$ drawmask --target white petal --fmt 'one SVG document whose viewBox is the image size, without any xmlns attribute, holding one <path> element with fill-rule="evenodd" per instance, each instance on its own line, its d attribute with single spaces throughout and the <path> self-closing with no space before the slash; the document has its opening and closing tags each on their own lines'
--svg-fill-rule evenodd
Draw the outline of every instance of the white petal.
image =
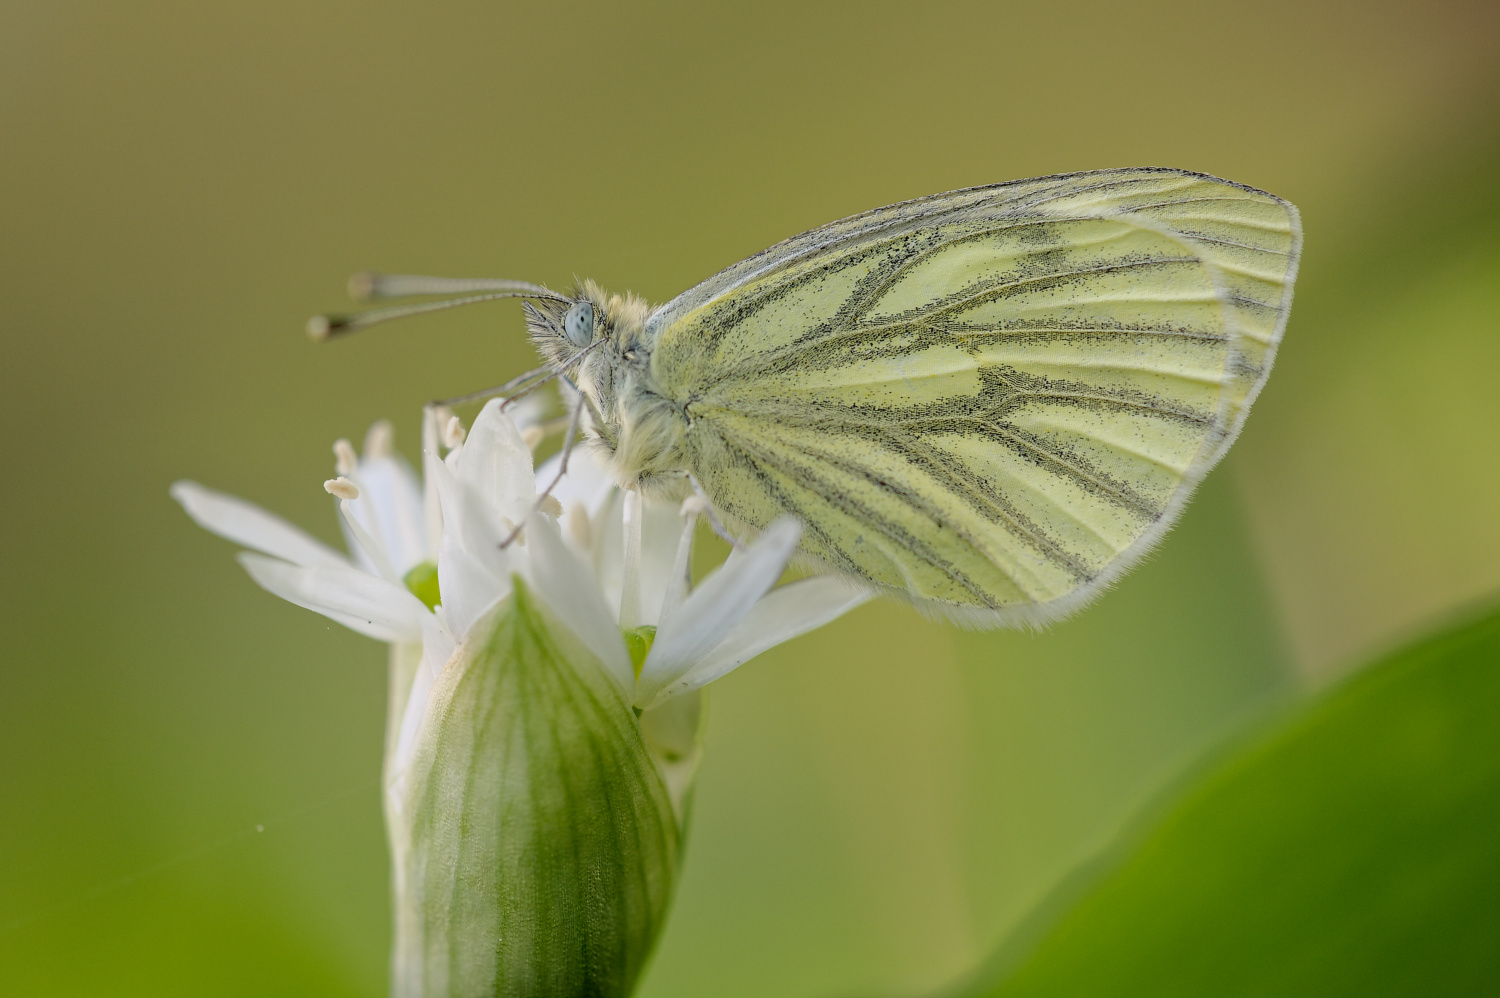
<svg viewBox="0 0 1500 998">
<path fill-rule="evenodd" d="M 515 401 L 512 405 L 507 407 L 506 412 L 520 431 L 532 426 L 540 424 L 545 418 L 551 400 L 541 393 L 533 393 Z"/>
<path fill-rule="evenodd" d="M 281 519 L 248 502 L 204 487 L 195 482 L 183 480 L 173 484 L 169 491 L 196 523 L 220 536 L 297 565 L 349 566 L 349 562 L 343 555 Z"/>
<path fill-rule="evenodd" d="M 612 487 L 598 514 L 591 517 L 591 536 L 592 548 L 590 556 L 594 572 L 614 619 L 618 619 L 624 567 L 623 562 L 624 543 L 623 516 L 624 491 Z"/>
<path fill-rule="evenodd" d="M 665 594 L 671 587 L 677 543 L 681 535 L 682 523 L 676 512 L 676 504 L 647 501 L 643 505 L 641 548 L 638 570 L 638 621 L 655 626 L 661 620 Z M 606 602 L 615 618 L 619 619 L 625 570 L 624 559 L 625 544 L 624 509 L 627 494 L 607 481 L 598 509 L 590 512 L 590 544 L 587 555 Z"/>
<path fill-rule="evenodd" d="M 578 441 L 570 455 L 567 473 L 552 492 L 566 510 L 575 504 L 582 504 L 591 518 L 597 515 L 615 487 L 615 483 L 602 463 L 596 458 L 593 445 L 587 441 Z M 561 461 L 561 453 L 551 457 L 539 467 L 534 478 L 538 492 L 553 482 Z"/>
<path fill-rule="evenodd" d="M 435 406 L 424 407 L 422 427 L 423 497 L 426 542 L 425 549 L 435 558 L 442 545 L 443 531 L 442 515 L 437 489 L 437 479 L 432 465 L 442 465 L 442 459 L 438 456 L 439 433 Z"/>
<path fill-rule="evenodd" d="M 757 655 L 779 644 L 824 625 L 873 597 L 873 591 L 833 577 L 815 577 L 798 581 L 775 589 L 762 598 L 724 640 L 673 682 L 664 687 L 647 706 L 654 707 L 680 694 L 691 691 L 721 677 Z"/>
<path fill-rule="evenodd" d="M 787 517 L 773 522 L 738 559 L 727 562 L 705 580 L 661 626 L 641 671 L 637 693 L 637 705 L 651 703 L 663 689 L 671 686 L 722 642 L 780 577 L 800 538 L 801 524 Z"/>
<path fill-rule="evenodd" d="M 295 604 L 316 611 L 360 633 L 388 642 L 421 640 L 423 618 L 430 615 L 420 600 L 399 586 L 348 566 L 297 566 L 281 560 L 242 551 L 237 558 L 254 580 L 266 590 Z"/>
<path fill-rule="evenodd" d="M 689 592 L 690 582 L 692 547 L 697 525 L 697 515 L 680 516 L 678 544 L 664 591 L 658 622 L 668 618 L 678 610 Z"/>
<path fill-rule="evenodd" d="M 351 506 L 351 501 L 339 499 L 339 514 L 346 534 L 346 542 L 359 563 L 362 570 L 399 584 L 402 577 L 398 575 L 388 557 L 384 544 L 370 533 Z"/>
<path fill-rule="evenodd" d="M 362 459 L 352 477 L 361 492 L 359 498 L 349 502 L 350 510 L 360 524 L 379 545 L 381 552 L 399 579 L 415 566 L 436 556 L 427 543 L 422 485 L 409 465 L 398 457 L 386 456 Z"/>
<path fill-rule="evenodd" d="M 401 720 L 395 748 L 392 754 L 391 771 L 386 775 L 393 783 L 403 778 L 411 760 L 432 687 L 456 649 L 456 643 L 442 613 L 429 615 L 423 626 L 423 657 L 415 675 Z"/>
<path fill-rule="evenodd" d="M 602 661 L 609 673 L 627 694 L 634 688 L 633 670 L 619 630 L 588 567 L 576 553 L 564 543 L 555 524 L 541 515 L 533 515 L 527 524 L 528 562 L 528 577 L 539 597 L 577 638 Z"/>
<path fill-rule="evenodd" d="M 663 612 L 668 591 L 673 588 L 674 574 L 684 522 L 678 512 L 678 503 L 645 501 L 642 512 L 642 536 L 639 567 L 639 611 L 643 622 L 658 626 L 665 617 Z"/>
<path fill-rule="evenodd" d="M 483 499 L 467 488 L 442 461 L 432 461 L 428 469 L 436 480 L 444 524 L 443 545 L 438 558 L 439 589 L 449 624 L 460 641 L 473 624 L 489 607 L 509 593 L 515 559 L 501 545 L 505 532 L 503 526 L 492 519 Z"/>
<path fill-rule="evenodd" d="M 509 415 L 500 410 L 504 400 L 494 399 L 487 404 L 476 419 L 464 445 L 457 469 L 457 477 L 471 493 L 482 498 L 495 518 L 505 517 L 516 523 L 522 523 L 536 500 L 531 453 Z"/>
<path fill-rule="evenodd" d="M 642 534 L 642 499 L 638 491 L 628 491 L 623 496 L 623 526 L 624 538 L 622 588 L 618 617 L 619 625 L 622 630 L 637 628 L 648 622 L 641 614 L 641 575 L 640 571 Z"/>
</svg>

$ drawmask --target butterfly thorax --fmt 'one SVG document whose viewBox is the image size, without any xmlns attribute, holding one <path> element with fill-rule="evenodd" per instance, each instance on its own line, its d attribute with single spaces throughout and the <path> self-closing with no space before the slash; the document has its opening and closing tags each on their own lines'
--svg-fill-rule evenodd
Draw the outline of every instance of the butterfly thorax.
<svg viewBox="0 0 1500 998">
<path fill-rule="evenodd" d="M 683 406 L 662 393 L 651 374 L 652 341 L 645 326 L 652 307 L 638 295 L 608 295 L 591 281 L 586 281 L 569 295 L 572 304 L 547 300 L 526 307 L 529 333 L 546 364 L 564 374 L 588 398 L 581 419 L 584 436 L 621 487 L 663 498 L 682 498 L 690 491 L 681 447 L 689 424 Z M 593 330 L 587 345 L 581 347 L 566 328 L 567 315 L 580 303 L 592 304 Z"/>
</svg>

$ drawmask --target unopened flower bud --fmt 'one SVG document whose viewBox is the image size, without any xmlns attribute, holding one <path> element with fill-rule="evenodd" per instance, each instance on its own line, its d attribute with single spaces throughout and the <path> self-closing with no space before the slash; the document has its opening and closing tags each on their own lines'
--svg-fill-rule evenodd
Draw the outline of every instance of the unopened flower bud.
<svg viewBox="0 0 1500 998">
<path fill-rule="evenodd" d="M 477 621 L 434 685 L 423 716 L 420 739 L 406 777 L 396 847 L 398 865 L 396 995 L 619 996 L 630 994 L 664 920 L 677 870 L 680 831 L 671 798 L 628 701 L 604 667 L 518 579 L 511 595 Z"/>
</svg>

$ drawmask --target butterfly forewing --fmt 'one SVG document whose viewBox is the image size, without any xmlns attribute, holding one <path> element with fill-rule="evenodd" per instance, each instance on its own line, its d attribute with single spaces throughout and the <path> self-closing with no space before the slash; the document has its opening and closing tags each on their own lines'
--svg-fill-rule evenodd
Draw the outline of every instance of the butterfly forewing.
<svg viewBox="0 0 1500 998">
<path fill-rule="evenodd" d="M 1208 177 L 1169 170 L 1128 170 L 1045 178 L 935 196 L 867 213 L 793 238 L 726 271 L 659 309 L 648 321 L 652 375 L 665 395 L 683 401 L 693 423 L 684 444 L 686 461 L 717 506 L 755 528 L 788 511 L 805 521 L 805 553 L 840 571 L 903 593 L 928 608 L 981 622 L 1045 619 L 1075 607 L 1156 540 L 1196 483 L 1227 447 L 1270 366 L 1289 306 L 1300 236 L 1294 208 L 1271 195 Z"/>
</svg>

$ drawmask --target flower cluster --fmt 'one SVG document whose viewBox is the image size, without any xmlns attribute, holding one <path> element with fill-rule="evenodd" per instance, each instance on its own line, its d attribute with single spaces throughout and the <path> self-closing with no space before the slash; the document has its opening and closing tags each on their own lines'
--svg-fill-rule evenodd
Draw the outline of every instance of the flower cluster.
<svg viewBox="0 0 1500 998">
<path fill-rule="evenodd" d="M 555 479 L 558 457 L 533 474 L 531 446 L 497 399 L 485 406 L 467 435 L 429 410 L 424 425 L 424 483 L 393 450 L 390 423 L 376 423 L 367 435 L 362 459 L 343 439 L 335 444 L 337 477 L 324 485 L 335 496 L 350 554 L 346 556 L 253 504 L 188 481 L 175 482 L 171 493 L 200 526 L 251 549 L 237 556 L 244 568 L 267 591 L 390 644 L 421 644 L 422 662 L 400 724 L 408 752 L 432 681 L 484 612 L 510 594 L 513 579 L 521 577 L 594 654 L 637 709 L 653 709 L 720 677 L 765 650 L 830 621 L 867 599 L 868 592 L 831 577 L 808 577 L 776 588 L 801 534 L 795 520 L 779 521 L 690 590 L 690 552 L 701 501 L 690 498 L 678 511 L 617 489 L 585 449 L 571 454 L 569 471 L 537 510 L 537 483 Z M 519 524 L 516 544 L 503 543 Z M 440 438 L 451 444 L 440 458 Z"/>
<path fill-rule="evenodd" d="M 539 503 L 537 483 L 556 479 L 559 457 L 534 472 L 531 448 L 541 433 L 517 424 L 496 399 L 483 409 L 466 435 L 456 418 L 430 410 L 425 417 L 422 479 L 394 451 L 389 423 L 373 426 L 360 456 L 346 440 L 335 444 L 337 476 L 324 486 L 335 497 L 349 553 L 343 554 L 252 504 L 184 480 L 171 493 L 200 525 L 247 548 L 238 560 L 263 589 L 391 645 L 391 691 L 385 759 L 385 805 L 396 871 L 396 993 L 414 995 L 483 990 L 500 978 L 533 980 L 540 993 L 628 993 L 665 913 L 688 791 L 698 759 L 699 689 L 770 647 L 830 621 L 870 596 L 840 579 L 812 577 L 777 586 L 801 535 L 798 522 L 778 520 L 696 585 L 691 584 L 691 552 L 701 501 L 691 498 L 680 507 L 646 502 L 617 488 L 581 449 L 551 494 Z M 545 959 L 518 928 L 536 922 L 537 911 L 514 915 L 514 886 L 539 880 L 556 883 L 560 909 L 543 914 L 578 923 L 579 939 L 552 940 Z M 565 859 L 547 860 L 548 848 L 570 835 Z M 622 871 L 646 870 L 636 882 Z"/>
</svg>

